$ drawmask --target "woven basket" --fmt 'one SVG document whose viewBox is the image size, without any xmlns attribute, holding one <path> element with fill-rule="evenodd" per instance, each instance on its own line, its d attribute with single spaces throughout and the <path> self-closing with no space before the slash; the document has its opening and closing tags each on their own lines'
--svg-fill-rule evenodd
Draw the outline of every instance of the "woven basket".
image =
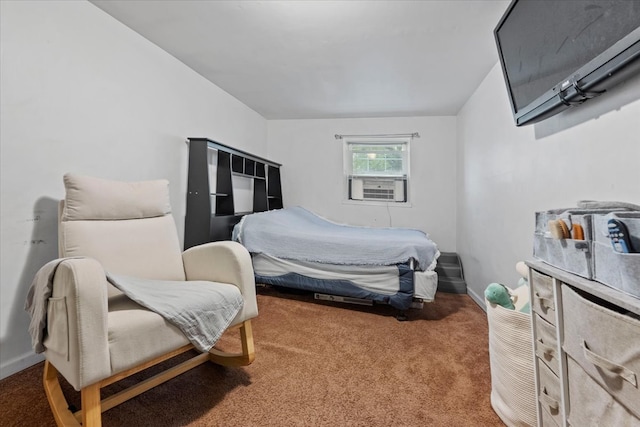
<svg viewBox="0 0 640 427">
<path fill-rule="evenodd" d="M 506 425 L 510 427 L 533 426 L 537 425 L 536 406 L 536 399 L 533 360 L 531 321 L 530 314 L 504 308 L 486 301 L 489 330 L 489 346 L 492 388 L 491 395 L 491 403 L 494 410 Z"/>
</svg>

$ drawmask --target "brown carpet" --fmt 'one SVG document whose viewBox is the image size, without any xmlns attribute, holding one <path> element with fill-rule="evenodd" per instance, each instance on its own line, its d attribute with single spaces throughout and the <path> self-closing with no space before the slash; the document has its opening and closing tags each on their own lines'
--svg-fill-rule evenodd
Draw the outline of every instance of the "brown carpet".
<svg viewBox="0 0 640 427">
<path fill-rule="evenodd" d="M 103 414 L 103 426 L 466 426 L 504 426 L 490 406 L 490 378 L 486 315 L 467 295 L 438 293 L 435 302 L 426 304 L 423 310 L 410 310 L 408 321 L 400 322 L 393 317 L 396 311 L 386 306 L 364 307 L 314 301 L 311 296 L 261 288 L 258 297 L 260 315 L 253 322 L 257 358 L 251 366 L 240 368 L 226 368 L 206 363 Z M 41 379 L 43 367 L 41 363 L 0 381 L 0 425 L 5 426 L 53 426 L 54 422 L 43 391 Z M 235 351 L 236 337 L 231 333 L 220 341 L 220 347 Z M 79 406 L 79 394 L 63 382 L 63 388 L 70 402 Z M 115 384 L 103 391 L 103 398 L 123 387 Z"/>
</svg>

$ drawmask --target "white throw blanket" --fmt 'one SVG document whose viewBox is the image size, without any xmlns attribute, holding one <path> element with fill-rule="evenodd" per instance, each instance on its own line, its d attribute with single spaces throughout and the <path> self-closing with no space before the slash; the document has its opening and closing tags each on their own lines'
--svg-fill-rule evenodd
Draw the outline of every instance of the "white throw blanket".
<svg viewBox="0 0 640 427">
<path fill-rule="evenodd" d="M 209 351 L 241 309 L 244 301 L 238 288 L 233 285 L 202 281 L 166 281 L 134 278 L 125 276 L 107 274 L 107 279 L 130 298 L 139 304 L 159 314 L 181 330 L 193 345 L 201 351 Z M 61 258 L 49 262 L 38 271 L 28 292 L 24 308 L 31 316 L 29 328 L 33 348 L 36 353 L 45 352 L 44 339 L 46 335 L 48 301 L 52 294 L 55 272 L 60 263 L 70 258 Z"/>
</svg>

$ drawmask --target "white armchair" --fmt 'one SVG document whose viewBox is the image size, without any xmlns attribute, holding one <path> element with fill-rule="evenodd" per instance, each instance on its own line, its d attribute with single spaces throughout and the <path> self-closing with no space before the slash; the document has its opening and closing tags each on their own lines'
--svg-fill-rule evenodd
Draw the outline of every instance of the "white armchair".
<svg viewBox="0 0 640 427">
<path fill-rule="evenodd" d="M 55 271 L 51 296 L 47 304 L 47 333 L 44 340 L 45 353 L 44 388 L 56 421 L 58 425 L 100 426 L 101 413 L 206 361 L 229 366 L 249 365 L 255 357 L 250 319 L 258 315 L 251 258 L 245 248 L 234 242 L 216 242 L 194 247 L 182 253 L 169 203 L 168 182 L 164 180 L 127 183 L 67 174 L 64 178 L 66 196 L 61 205 L 59 223 L 59 254 L 62 260 Z M 117 394 L 101 400 L 99 389 L 194 348 L 184 334 L 161 316 L 134 302 L 107 281 L 105 272 L 146 279 L 185 281 L 185 290 L 192 280 L 213 282 L 212 286 L 236 285 L 245 303 L 230 324 L 240 328 L 242 353 L 228 354 L 214 348 Z M 82 410 L 71 413 L 58 381 L 58 372 L 81 394 Z"/>
</svg>

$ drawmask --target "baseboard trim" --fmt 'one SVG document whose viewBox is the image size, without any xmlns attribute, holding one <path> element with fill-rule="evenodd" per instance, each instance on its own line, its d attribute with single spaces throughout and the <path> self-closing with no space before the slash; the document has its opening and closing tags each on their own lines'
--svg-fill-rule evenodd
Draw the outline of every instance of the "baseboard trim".
<svg viewBox="0 0 640 427">
<path fill-rule="evenodd" d="M 0 364 L 0 379 L 3 379 L 21 371 L 42 361 L 46 358 L 41 354 L 30 353 L 13 359 L 5 363 Z"/>
<path fill-rule="evenodd" d="M 475 302 L 486 312 L 486 305 L 483 296 L 482 298 L 477 295 L 473 290 L 468 287 L 467 288 L 467 293 L 474 301 Z"/>
</svg>

